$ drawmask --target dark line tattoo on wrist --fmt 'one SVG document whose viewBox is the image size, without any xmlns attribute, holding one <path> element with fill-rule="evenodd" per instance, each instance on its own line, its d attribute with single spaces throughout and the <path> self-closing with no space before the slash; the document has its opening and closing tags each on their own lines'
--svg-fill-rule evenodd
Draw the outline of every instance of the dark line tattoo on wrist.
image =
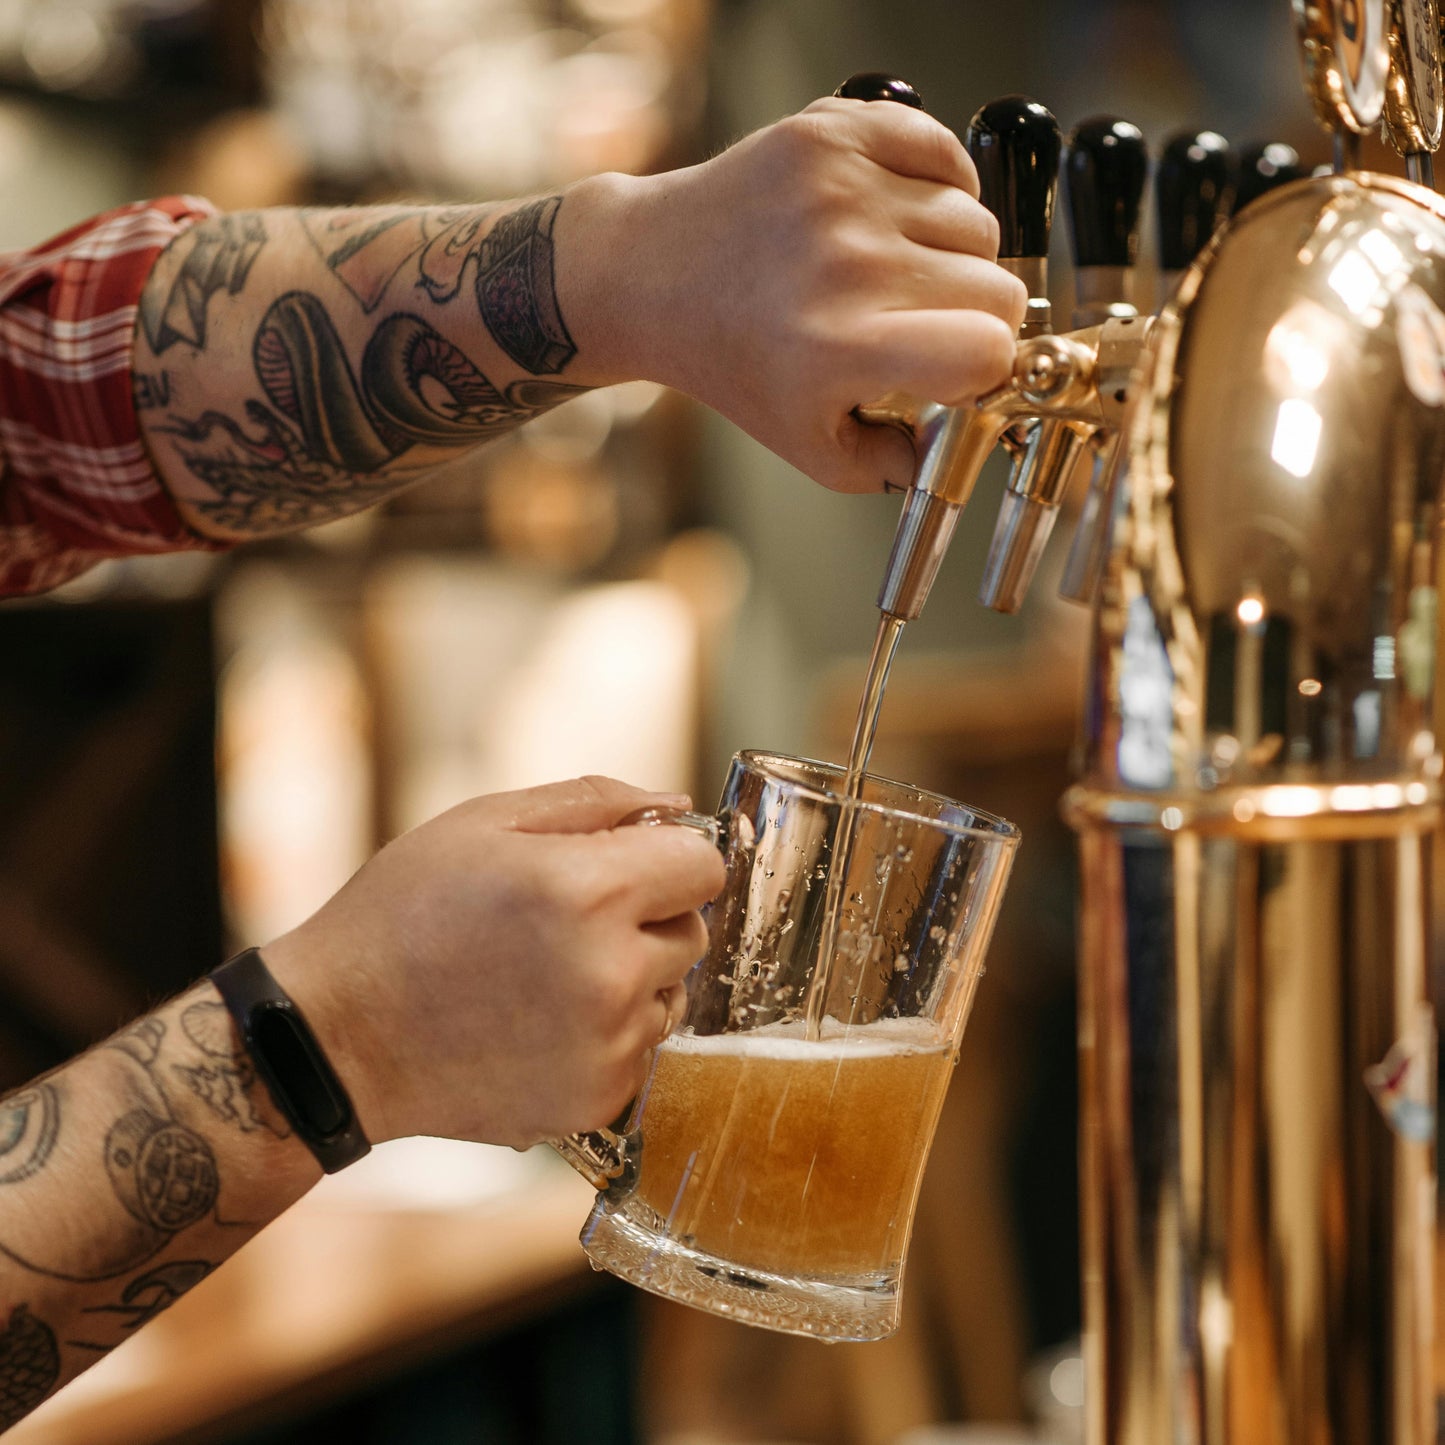
<svg viewBox="0 0 1445 1445">
<path fill-rule="evenodd" d="M 215 217 L 191 227 L 170 244 L 180 262 L 174 276 L 163 295 L 158 287 L 147 286 L 140 301 L 139 320 L 152 350 L 158 355 L 180 340 L 202 350 L 207 340 L 207 310 L 214 295 L 222 290 L 235 297 L 243 288 L 254 260 L 268 240 L 261 214 L 253 211 Z"/>
<path fill-rule="evenodd" d="M 47 1082 L 40 1082 L 0 1101 L 0 1185 L 13 1184 L 29 1178 L 43 1169 L 54 1148 L 60 1122 L 60 1096 L 55 1086 Z"/>
<path fill-rule="evenodd" d="M 60 1376 L 59 1351 L 54 1331 L 30 1311 L 26 1304 L 16 1304 L 0 1333 L 0 1433 L 16 1424 L 36 1406 L 55 1388 Z"/>
</svg>

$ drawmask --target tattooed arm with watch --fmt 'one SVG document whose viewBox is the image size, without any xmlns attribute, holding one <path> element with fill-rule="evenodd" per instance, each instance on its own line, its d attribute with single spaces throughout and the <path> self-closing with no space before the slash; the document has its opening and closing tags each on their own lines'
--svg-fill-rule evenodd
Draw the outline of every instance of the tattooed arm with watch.
<svg viewBox="0 0 1445 1445">
<path fill-rule="evenodd" d="M 638 1089 L 645 1052 L 675 1021 L 680 981 L 706 944 L 699 908 L 722 884 L 717 850 L 687 829 L 617 827 L 637 809 L 686 803 L 597 777 L 471 801 L 391 843 L 308 922 L 260 949 L 270 973 L 305 1019 L 365 1135 L 374 1141 L 421 1133 L 523 1146 L 612 1120 Z M 310 1188 L 323 1172 L 286 1098 L 261 1080 L 216 984 L 208 979 L 62 1068 L 0 1100 L 0 1432 L 175 1300 Z"/>
<path fill-rule="evenodd" d="M 506 205 L 239 213 L 201 222 L 169 246 L 144 290 L 135 366 L 142 429 L 165 482 L 194 530 L 226 541 L 302 526 L 358 509 L 582 389 L 640 377 L 671 384 L 710 404 L 817 480 L 838 490 L 871 491 L 912 476 L 911 449 L 896 431 L 859 426 L 851 408 L 895 388 L 950 403 L 977 395 L 1008 373 L 1024 288 L 995 264 L 997 225 L 980 203 L 973 165 L 957 138 L 931 117 L 905 107 L 829 99 L 747 138 L 706 164 L 656 177 L 595 177 L 560 194 Z"/>
</svg>

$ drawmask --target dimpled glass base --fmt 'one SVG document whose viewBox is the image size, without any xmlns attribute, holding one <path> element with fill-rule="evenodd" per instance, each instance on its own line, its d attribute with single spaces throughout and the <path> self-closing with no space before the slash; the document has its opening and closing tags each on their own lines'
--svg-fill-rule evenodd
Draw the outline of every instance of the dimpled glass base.
<svg viewBox="0 0 1445 1445">
<path fill-rule="evenodd" d="M 592 1263 L 637 1286 L 679 1302 L 748 1324 L 825 1341 L 873 1341 L 892 1335 L 898 1326 L 900 1281 L 896 1275 L 846 1281 L 806 1280 L 739 1268 L 733 1263 L 698 1251 L 608 1209 L 599 1200 L 579 1238 Z"/>
</svg>

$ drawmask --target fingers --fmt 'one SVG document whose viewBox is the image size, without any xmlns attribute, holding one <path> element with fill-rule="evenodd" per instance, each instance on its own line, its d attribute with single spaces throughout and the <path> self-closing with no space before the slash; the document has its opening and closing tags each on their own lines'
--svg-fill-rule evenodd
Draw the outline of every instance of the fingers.
<svg viewBox="0 0 1445 1445">
<path fill-rule="evenodd" d="M 693 914 L 714 898 L 725 882 L 726 870 L 717 848 L 704 837 L 682 826 L 622 827 L 598 836 L 597 843 L 610 875 L 627 881 L 627 904 L 641 923 L 664 924 L 680 915 Z"/>
<path fill-rule="evenodd" d="M 680 1025 L 686 1013 L 688 1000 L 685 985 L 680 982 L 658 992 L 654 997 L 664 1011 L 664 1018 L 655 1042 L 659 1044 L 665 1041 Z"/>
<path fill-rule="evenodd" d="M 615 827 L 631 814 L 649 807 L 687 809 L 692 805 L 687 795 L 650 791 L 598 774 L 507 794 L 496 800 L 509 815 L 507 822 L 518 831 L 538 833 L 593 833 Z"/>
<path fill-rule="evenodd" d="M 890 174 L 879 183 L 879 192 L 886 196 L 901 235 L 916 244 L 944 251 L 960 252 L 982 257 L 991 262 L 997 259 L 1000 234 L 997 218 L 982 203 L 958 188 Z"/>
<path fill-rule="evenodd" d="M 895 174 L 957 186 L 976 198 L 979 193 L 979 181 L 975 166 L 959 138 L 935 118 L 914 108 L 891 102 L 866 102 L 829 97 L 812 103 L 803 114 L 834 117 L 848 124 L 856 144 L 863 153 Z"/>
<path fill-rule="evenodd" d="M 844 420 L 838 448 L 839 463 L 836 473 L 829 479 L 822 479 L 832 490 L 849 493 L 866 493 L 901 490 L 911 484 L 915 474 L 917 462 L 912 442 L 894 426 L 863 423 L 851 415 Z"/>
<path fill-rule="evenodd" d="M 986 310 L 893 311 L 877 318 L 870 363 L 878 368 L 877 381 L 870 378 L 862 384 L 872 393 L 880 392 L 884 376 L 894 389 L 948 406 L 967 405 L 1008 380 L 1016 352 L 1016 324 L 1010 315 L 1006 320 Z"/>
</svg>

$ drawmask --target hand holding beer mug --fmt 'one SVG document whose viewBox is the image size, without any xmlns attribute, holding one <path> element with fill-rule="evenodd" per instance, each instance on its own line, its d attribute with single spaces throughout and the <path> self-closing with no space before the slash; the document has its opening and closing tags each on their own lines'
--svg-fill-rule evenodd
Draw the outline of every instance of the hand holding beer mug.
<svg viewBox="0 0 1445 1445">
<path fill-rule="evenodd" d="M 592 1261 L 643 1288 L 745 1322 L 823 1339 L 878 1340 L 897 1329 L 904 1258 L 922 1173 L 1019 837 L 1014 825 L 934 794 L 869 776 L 861 800 L 844 801 L 842 769 L 759 751 L 734 758 L 716 817 L 685 814 L 651 819 L 704 830 L 725 853 L 728 882 L 708 910 L 709 950 L 689 975 L 683 1021 L 655 1048 L 650 1070 L 621 1135 L 605 1130 L 553 1143 L 600 1191 L 581 1240 Z M 845 868 L 834 927 L 828 927 L 829 874 Z"/>
</svg>

